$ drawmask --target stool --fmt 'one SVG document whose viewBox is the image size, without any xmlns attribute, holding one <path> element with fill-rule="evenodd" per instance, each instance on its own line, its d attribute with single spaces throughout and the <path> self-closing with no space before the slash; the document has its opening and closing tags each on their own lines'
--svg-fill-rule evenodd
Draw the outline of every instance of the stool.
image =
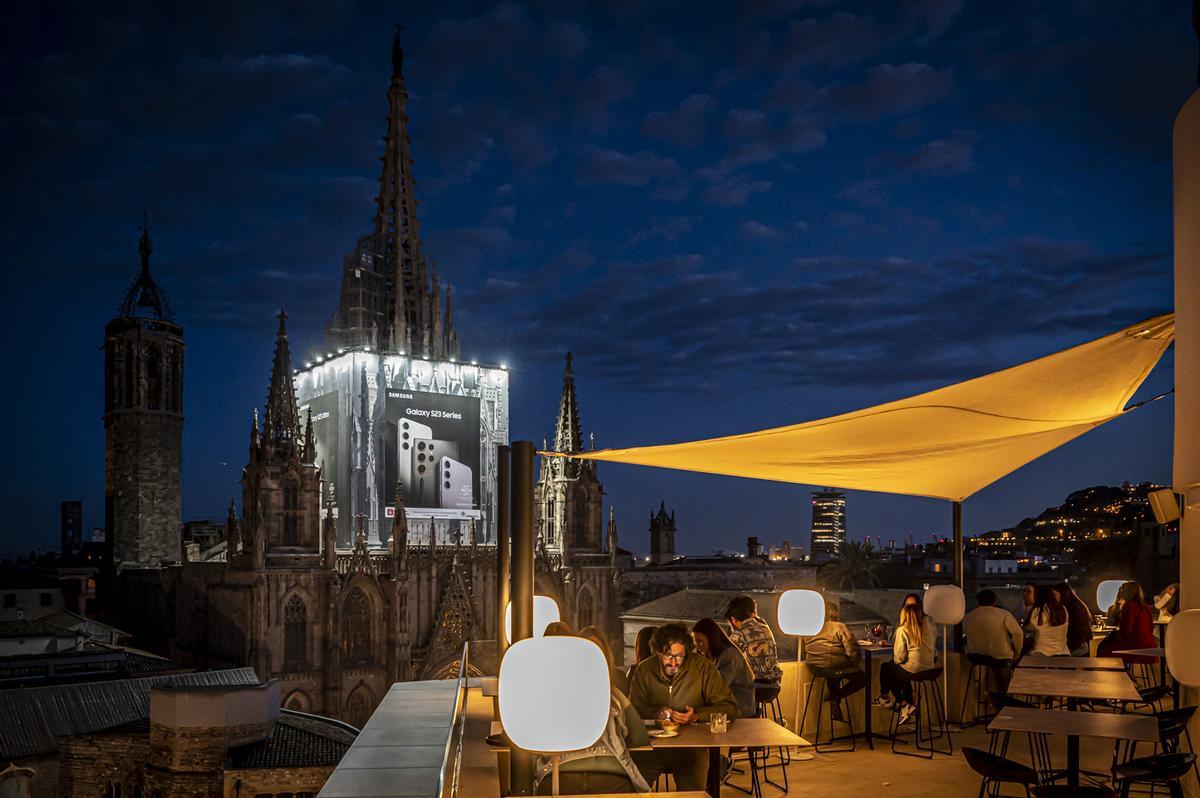
<svg viewBox="0 0 1200 798">
<path fill-rule="evenodd" d="M 1011 667 L 1011 660 L 1001 660 L 983 655 L 967 653 L 967 657 L 970 664 L 960 710 L 958 724 L 960 728 L 966 728 L 978 722 L 990 718 L 990 704 L 988 698 L 990 677 L 1001 669 Z M 973 689 L 975 697 L 973 717 L 969 723 L 964 722 L 965 708 Z M 1004 685 L 996 684 L 996 690 L 1003 690 Z"/>
<path fill-rule="evenodd" d="M 809 667 L 815 678 L 808 685 L 805 702 L 806 707 L 811 704 L 813 691 L 820 684 L 817 696 L 817 726 L 814 743 L 814 750 L 821 753 L 852 752 L 856 750 L 856 740 L 852 715 L 850 711 L 848 697 L 865 688 L 865 675 L 862 683 L 844 694 L 836 695 L 829 690 L 829 739 L 822 749 L 821 734 L 826 702 L 826 687 L 830 679 L 839 678 L 838 671 Z M 839 708 L 842 718 L 841 722 L 849 727 L 849 736 L 836 737 L 834 710 L 835 705 Z M 834 747 L 839 740 L 849 740 L 849 747 Z"/>
<path fill-rule="evenodd" d="M 1008 783 L 1019 784 L 1027 797 L 1030 787 L 1038 783 L 1038 774 L 1033 769 L 1002 756 L 969 747 L 962 747 L 962 752 L 969 766 L 982 777 L 979 795 L 997 796 L 1001 784 Z"/>
<path fill-rule="evenodd" d="M 913 674 L 909 680 L 912 688 L 915 708 L 913 719 L 915 723 L 914 743 L 918 754 L 896 750 L 900 733 L 900 708 L 898 703 L 893 705 L 889 729 L 892 740 L 892 752 L 904 755 L 922 757 L 932 759 L 935 752 L 953 755 L 953 745 L 938 682 L 944 671 L 942 666 Z M 945 736 L 947 743 L 947 750 L 937 749 L 935 741 Z"/>
<path fill-rule="evenodd" d="M 1157 681 L 1154 667 L 1152 663 L 1146 662 L 1132 662 L 1126 661 L 1126 669 L 1137 688 L 1141 689 L 1154 687 Z"/>
<path fill-rule="evenodd" d="M 779 683 L 767 683 L 755 682 L 755 698 L 758 717 L 769 717 L 778 724 L 786 727 L 786 718 L 783 713 L 779 698 L 781 688 Z M 762 749 L 762 768 L 764 781 L 786 793 L 788 792 L 788 778 L 787 767 L 791 762 L 791 753 L 789 748 L 777 747 L 776 749 L 779 760 L 776 765 L 768 765 L 768 759 L 769 749 Z M 782 783 L 771 781 L 769 767 L 779 767 L 782 774 Z"/>
<path fill-rule="evenodd" d="M 1071 787 L 1067 785 L 1045 785 L 1032 788 L 1033 798 L 1116 798 L 1116 793 L 1107 787 L 1097 786 L 1085 786 Z"/>
</svg>

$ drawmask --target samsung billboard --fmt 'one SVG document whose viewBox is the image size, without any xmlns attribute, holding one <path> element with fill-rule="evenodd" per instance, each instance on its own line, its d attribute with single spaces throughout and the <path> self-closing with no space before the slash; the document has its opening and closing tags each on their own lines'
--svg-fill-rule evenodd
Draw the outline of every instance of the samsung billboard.
<svg viewBox="0 0 1200 798">
<path fill-rule="evenodd" d="M 508 443 L 508 372 L 502 369 L 354 350 L 310 365 L 297 372 L 295 381 L 302 422 L 312 413 L 318 460 L 325 483 L 325 502 L 331 503 L 337 523 L 339 548 L 352 546 L 355 516 L 365 515 L 369 546 L 382 546 L 390 535 L 396 481 L 403 482 L 412 542 L 427 542 L 432 527 L 439 543 L 453 542 L 459 532 L 466 541 L 473 520 L 480 544 L 496 541 L 496 446 Z"/>
</svg>

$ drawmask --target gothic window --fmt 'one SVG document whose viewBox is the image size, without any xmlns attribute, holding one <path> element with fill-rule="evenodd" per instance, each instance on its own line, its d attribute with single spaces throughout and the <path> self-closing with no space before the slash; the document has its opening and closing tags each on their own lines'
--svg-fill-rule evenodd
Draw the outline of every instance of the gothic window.
<svg viewBox="0 0 1200 798">
<path fill-rule="evenodd" d="M 593 624 L 593 615 L 594 615 L 592 594 L 590 590 L 583 588 L 577 595 L 577 621 L 576 628 L 581 628 Z"/>
<path fill-rule="evenodd" d="M 291 693 L 284 702 L 284 707 L 289 710 L 301 712 L 307 712 L 309 708 L 309 703 L 307 695 L 302 691 L 298 690 Z"/>
<path fill-rule="evenodd" d="M 371 638 L 372 610 L 371 601 L 360 588 L 356 587 L 347 596 L 344 606 L 344 649 L 350 664 L 369 663 L 372 659 L 372 642 Z"/>
<path fill-rule="evenodd" d="M 348 716 L 350 724 L 360 729 L 366 724 L 370 717 L 371 712 L 370 705 L 365 690 L 358 690 L 350 698 L 348 709 Z"/>
<path fill-rule="evenodd" d="M 555 535 L 554 500 L 552 495 L 547 498 L 545 516 L 545 542 L 547 546 L 555 546 Z"/>
<path fill-rule="evenodd" d="M 146 361 L 147 400 L 147 407 L 152 410 L 162 409 L 161 399 L 162 395 L 162 372 L 161 355 L 157 347 L 151 347 L 148 353 Z"/>
<path fill-rule="evenodd" d="M 285 480 L 283 496 L 283 545 L 296 545 L 300 544 L 299 527 L 299 488 L 297 479 L 290 477 Z"/>
<path fill-rule="evenodd" d="M 307 669 L 307 609 L 302 599 L 297 595 L 292 595 L 284 609 L 284 664 L 285 670 L 293 671 Z"/>
<path fill-rule="evenodd" d="M 121 798 L 122 794 L 122 786 L 120 782 L 116 782 L 114 781 L 107 784 L 103 792 L 103 798 Z"/>
</svg>

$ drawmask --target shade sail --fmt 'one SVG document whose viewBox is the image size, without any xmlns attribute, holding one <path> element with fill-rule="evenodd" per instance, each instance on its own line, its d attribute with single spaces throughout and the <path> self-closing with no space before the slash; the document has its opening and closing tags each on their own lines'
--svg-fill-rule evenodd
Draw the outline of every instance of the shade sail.
<svg viewBox="0 0 1200 798">
<path fill-rule="evenodd" d="M 572 457 L 804 484 L 962 500 L 1023 465 L 1126 412 L 1125 406 L 1174 338 L 1174 315 L 1165 314 L 1084 344 L 1007 369 L 908 398 L 828 418 L 749 433 L 674 444 L 585 452 Z"/>
</svg>

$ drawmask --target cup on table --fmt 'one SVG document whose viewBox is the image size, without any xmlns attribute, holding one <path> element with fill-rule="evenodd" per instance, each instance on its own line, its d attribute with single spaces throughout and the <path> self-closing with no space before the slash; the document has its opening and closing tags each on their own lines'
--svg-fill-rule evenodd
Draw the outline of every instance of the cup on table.
<svg viewBox="0 0 1200 798">
<path fill-rule="evenodd" d="M 725 713 L 714 712 L 710 715 L 709 726 L 710 732 L 714 734 L 722 734 L 727 732 L 728 728 L 728 719 Z"/>
</svg>

